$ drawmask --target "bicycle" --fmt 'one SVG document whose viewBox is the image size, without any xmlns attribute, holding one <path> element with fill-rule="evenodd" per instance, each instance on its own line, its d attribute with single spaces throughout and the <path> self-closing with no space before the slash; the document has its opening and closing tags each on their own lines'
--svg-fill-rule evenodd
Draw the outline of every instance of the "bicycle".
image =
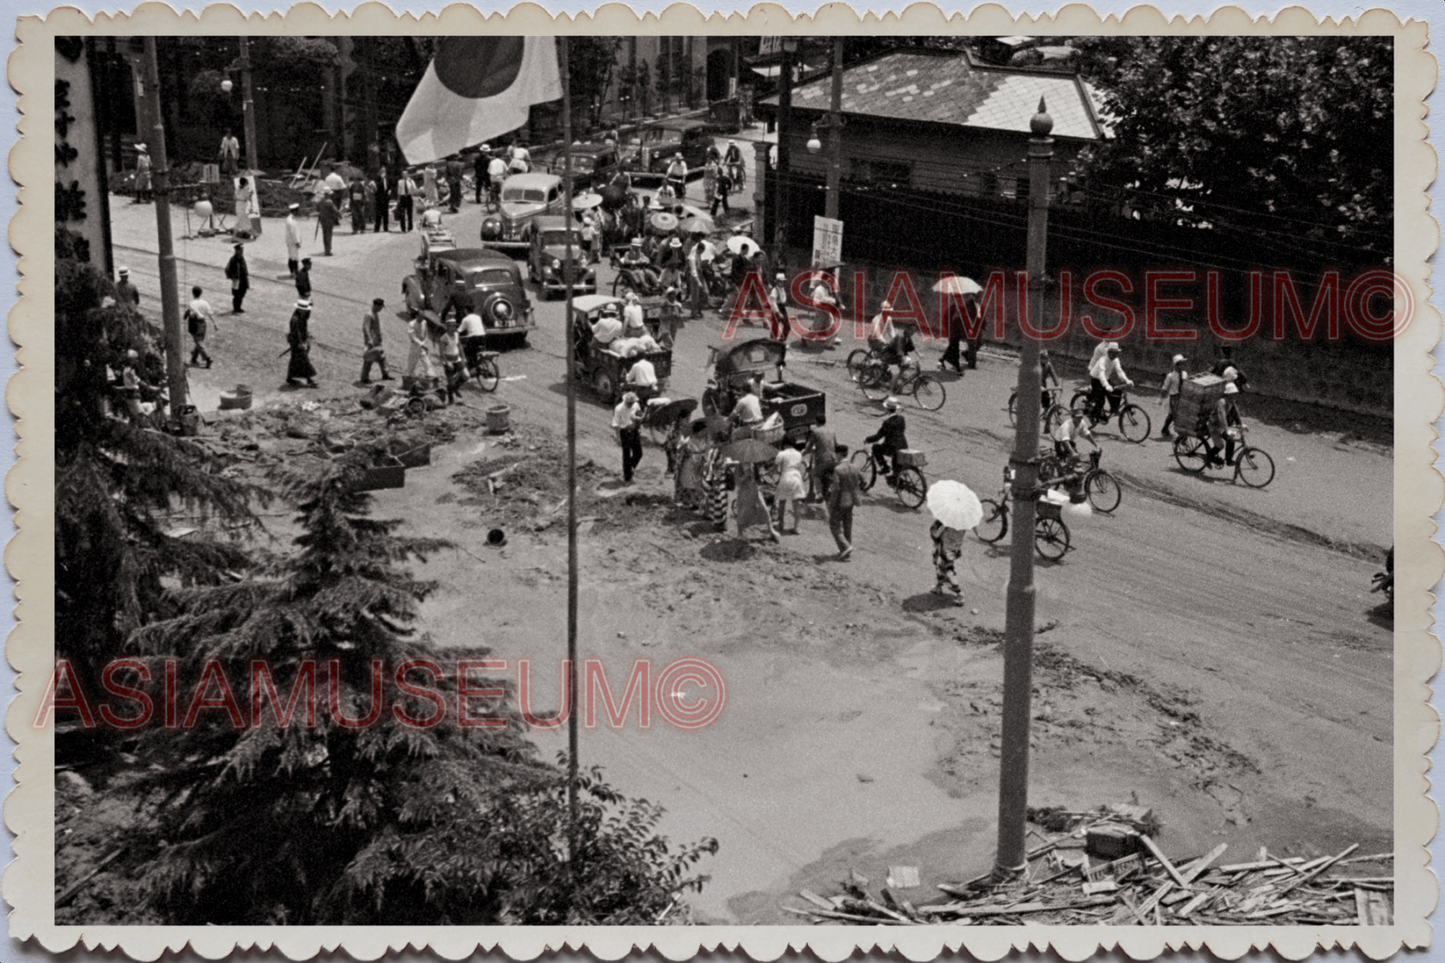
<svg viewBox="0 0 1445 963">
<path fill-rule="evenodd" d="M 1053 431 L 1067 416 L 1069 412 L 1058 402 L 1063 390 L 1061 386 L 1042 389 L 1049 397 L 1049 403 L 1041 408 L 1040 415 L 1041 425 L 1044 432 L 1051 435 Z M 1016 424 L 1016 416 L 1017 388 L 1010 393 L 1007 406 L 1008 417 L 1011 425 Z"/>
<path fill-rule="evenodd" d="M 1036 507 L 1034 538 L 1036 551 L 1044 559 L 1054 561 L 1061 559 L 1071 548 L 1070 531 L 1061 518 L 1059 506 L 1041 500 Z M 973 531 L 981 541 L 991 544 L 1001 541 L 1008 533 L 1012 492 L 1013 470 L 1006 467 L 1004 471 L 1004 484 L 998 499 L 982 499 L 983 517 Z"/>
<path fill-rule="evenodd" d="M 887 483 L 906 507 L 915 509 L 922 505 L 927 493 L 927 482 L 920 468 L 926 464 L 926 457 L 923 452 L 906 448 L 895 456 L 897 471 L 893 474 L 885 476 Z M 869 492 L 877 482 L 879 469 L 871 451 L 865 446 L 854 452 L 850 460 L 860 476 L 860 487 L 863 492 Z"/>
<path fill-rule="evenodd" d="M 1241 442 L 1240 447 L 1236 450 L 1233 465 L 1233 480 L 1243 482 L 1246 486 L 1258 489 L 1266 487 L 1274 479 L 1275 465 L 1271 456 L 1263 450 L 1243 442 L 1248 430 L 1243 424 L 1226 428 L 1226 435 Z M 1175 439 L 1173 455 L 1180 468 L 1192 474 L 1201 474 L 1208 468 L 1230 467 L 1227 463 L 1210 460 L 1205 438 L 1193 435 L 1182 435 Z"/>
<path fill-rule="evenodd" d="M 1096 449 L 1087 455 L 1087 468 L 1077 455 L 1072 458 L 1066 467 L 1052 450 L 1041 453 L 1038 471 L 1040 487 L 1052 487 L 1060 484 L 1072 490 L 1082 490 L 1091 506 L 1099 512 L 1111 513 L 1119 506 L 1122 496 L 1121 489 L 1117 481 L 1110 473 L 1099 466 L 1102 450 Z"/>
<path fill-rule="evenodd" d="M 856 348 L 848 355 L 846 366 L 850 379 L 856 382 L 862 370 L 870 363 L 879 362 L 881 358 L 878 348 L 871 344 L 865 347 Z"/>
<path fill-rule="evenodd" d="M 1128 388 L 1119 388 L 1119 394 L 1121 399 L 1117 414 L 1120 432 L 1126 440 L 1139 444 L 1149 438 L 1152 426 L 1150 416 L 1141 406 L 1128 401 Z M 1091 387 L 1080 387 L 1070 399 L 1069 411 L 1083 411 L 1089 419 L 1091 428 L 1101 424 L 1106 425 L 1115 415 L 1111 413 L 1096 419 L 1092 412 Z"/>
<path fill-rule="evenodd" d="M 940 410 L 946 399 L 945 389 L 939 380 L 925 373 L 919 364 L 911 364 L 905 368 L 896 387 L 890 366 L 880 361 L 871 361 L 860 370 L 857 381 L 865 397 L 872 401 L 881 401 L 892 395 L 910 394 L 922 409 L 933 411 Z"/>
</svg>

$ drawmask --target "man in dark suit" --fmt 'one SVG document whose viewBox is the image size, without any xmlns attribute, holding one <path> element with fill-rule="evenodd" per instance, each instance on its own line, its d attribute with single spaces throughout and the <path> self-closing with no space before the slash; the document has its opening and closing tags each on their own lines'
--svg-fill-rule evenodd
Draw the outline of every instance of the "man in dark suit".
<svg viewBox="0 0 1445 963">
<path fill-rule="evenodd" d="M 324 256 L 332 256 L 332 240 L 334 229 L 340 224 L 340 213 L 329 193 L 323 195 L 318 203 L 318 222 L 323 242 L 323 250 Z"/>
<path fill-rule="evenodd" d="M 225 275 L 231 284 L 231 292 L 233 308 L 231 313 L 236 314 L 245 313 L 242 306 L 244 298 L 249 288 L 249 277 L 248 266 L 244 256 L 244 246 L 238 242 L 234 247 L 234 252 L 225 269 Z"/>
<path fill-rule="evenodd" d="M 384 167 L 378 169 L 374 179 L 374 195 L 375 213 L 373 230 L 378 233 L 389 232 L 389 217 L 390 199 L 393 188 L 391 177 Z"/>
</svg>

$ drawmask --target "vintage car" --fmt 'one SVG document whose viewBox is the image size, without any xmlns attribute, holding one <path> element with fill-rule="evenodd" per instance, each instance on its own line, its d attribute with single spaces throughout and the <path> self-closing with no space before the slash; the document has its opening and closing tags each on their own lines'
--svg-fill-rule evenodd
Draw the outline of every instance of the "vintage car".
<svg viewBox="0 0 1445 963">
<path fill-rule="evenodd" d="M 525 344 L 529 332 L 536 328 L 532 306 L 526 294 L 519 268 L 511 258 L 498 252 L 484 249 L 462 249 L 434 246 L 417 261 L 415 271 L 403 280 L 402 293 L 409 315 L 428 314 L 437 321 L 475 311 L 480 315 L 487 330 L 489 345 L 519 347 Z"/>
<path fill-rule="evenodd" d="M 545 298 L 555 294 L 566 295 L 567 285 L 563 268 L 568 255 L 566 242 L 569 231 L 567 217 L 547 215 L 534 218 L 528 229 L 529 248 L 528 261 L 528 277 L 538 285 L 539 293 Z M 581 247 L 580 235 L 574 228 L 571 233 L 571 263 L 574 274 L 572 286 L 576 291 L 595 294 L 597 290 L 596 272 Z"/>
<path fill-rule="evenodd" d="M 718 132 L 714 126 L 702 120 L 690 119 L 677 119 L 641 126 L 632 136 L 628 152 L 629 162 L 638 175 L 652 175 L 654 180 L 664 175 L 675 154 L 681 153 L 688 167 L 688 178 L 702 175 L 707 152 Z"/>
<path fill-rule="evenodd" d="M 789 440 L 806 438 L 819 417 L 826 413 L 825 393 L 783 380 L 787 346 L 781 343 L 762 338 L 739 343 L 711 347 L 709 361 L 713 369 L 700 406 L 705 415 L 727 417 L 754 378 L 762 378 L 762 412 L 765 419 L 775 413 L 781 417 L 784 437 Z"/>
<path fill-rule="evenodd" d="M 610 349 L 597 344 L 592 335 L 592 325 L 598 321 L 607 305 L 615 305 L 621 310 L 623 300 L 615 297 L 593 294 L 574 298 L 572 305 L 572 327 L 574 342 L 574 372 L 578 380 L 591 385 L 599 398 L 612 405 L 620 399 L 626 374 L 639 357 L 645 357 L 653 363 L 658 380 L 658 391 L 664 390 L 672 368 L 672 348 L 664 348 L 634 357 L 625 357 Z M 651 323 L 656 318 L 648 315 L 647 320 Z M 649 310 L 656 313 L 655 307 Z"/>
<path fill-rule="evenodd" d="M 534 216 L 548 214 L 566 214 L 569 205 L 563 190 L 561 178 L 555 174 L 534 172 L 514 175 L 505 179 L 501 185 L 500 212 L 485 215 L 480 230 L 480 238 L 484 245 L 516 255 L 525 253 L 528 247 L 527 227 Z"/>
<path fill-rule="evenodd" d="M 572 151 L 572 175 L 574 191 L 594 190 L 608 183 L 620 169 L 618 153 L 616 146 L 601 143 L 573 144 Z M 564 156 L 559 149 L 548 156 L 542 166 L 551 173 L 561 177 L 564 170 Z"/>
</svg>

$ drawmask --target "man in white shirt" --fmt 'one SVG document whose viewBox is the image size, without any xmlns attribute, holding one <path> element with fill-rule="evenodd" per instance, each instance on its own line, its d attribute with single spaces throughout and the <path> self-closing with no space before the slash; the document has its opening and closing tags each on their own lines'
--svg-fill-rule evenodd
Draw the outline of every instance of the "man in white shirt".
<svg viewBox="0 0 1445 963">
<path fill-rule="evenodd" d="M 880 313 L 873 318 L 872 328 L 869 338 L 875 349 L 880 350 L 885 346 L 892 343 L 896 334 L 896 330 L 891 316 L 892 310 L 891 303 L 885 300 L 880 306 Z"/>
<path fill-rule="evenodd" d="M 462 318 L 457 333 L 469 368 L 475 369 L 479 361 L 479 355 L 484 346 L 487 332 L 481 316 L 473 310 Z"/>
<path fill-rule="evenodd" d="M 601 346 L 609 346 L 623 334 L 623 323 L 616 313 L 615 305 L 604 311 L 601 317 L 592 326 L 593 339 Z"/>
<path fill-rule="evenodd" d="M 623 397 L 621 401 L 614 409 L 611 423 L 622 452 L 623 484 L 631 484 L 634 470 L 642 459 L 642 448 L 640 430 L 640 407 L 637 394 L 629 391 Z"/>
<path fill-rule="evenodd" d="M 192 290 L 193 299 L 189 304 L 185 313 L 189 332 L 193 339 L 194 345 L 190 361 L 191 366 L 199 366 L 198 358 L 203 359 L 208 370 L 212 365 L 212 359 L 206 351 L 204 346 L 209 324 L 214 324 L 215 320 L 211 307 L 207 301 L 202 298 L 202 288 L 193 285 Z"/>
<path fill-rule="evenodd" d="M 760 382 L 755 379 L 749 383 L 748 392 L 738 399 L 729 417 L 733 424 L 744 427 L 750 427 L 763 421 L 763 415 L 761 407 L 761 389 Z"/>
<path fill-rule="evenodd" d="M 644 312 L 637 294 L 629 293 L 626 297 L 626 305 L 622 311 L 624 334 L 628 337 L 639 337 L 646 333 Z"/>
<path fill-rule="evenodd" d="M 239 142 L 228 128 L 221 142 L 219 155 L 220 159 L 220 171 L 223 176 L 230 177 L 234 175 L 237 169 L 239 157 Z"/>
<path fill-rule="evenodd" d="M 1119 360 L 1120 350 L 1117 344 L 1111 343 L 1104 356 L 1092 364 L 1089 372 L 1091 380 L 1090 407 L 1091 416 L 1095 422 L 1105 421 L 1104 409 L 1106 398 L 1110 406 L 1109 416 L 1117 415 L 1122 401 L 1121 387 L 1133 387 L 1134 383 L 1126 375 Z"/>
<path fill-rule="evenodd" d="M 1186 358 L 1182 355 L 1175 355 L 1172 360 L 1173 368 L 1166 376 L 1162 384 L 1161 403 L 1168 403 L 1168 413 L 1161 430 L 1160 439 L 1168 439 L 1172 437 L 1170 429 L 1175 419 L 1182 390 L 1182 384 L 1188 377 L 1185 367 Z"/>
<path fill-rule="evenodd" d="M 287 259 L 289 275 L 294 279 L 300 266 L 301 233 L 296 216 L 299 209 L 299 204 L 293 203 L 289 205 L 287 217 L 285 221 L 285 242 L 287 250 Z"/>
<path fill-rule="evenodd" d="M 1076 437 L 1082 437 L 1088 440 L 1094 447 L 1098 447 L 1085 418 L 1085 412 L 1076 410 L 1058 424 L 1052 433 L 1052 439 L 1054 443 L 1055 455 L 1066 465 L 1078 456 Z"/>
<path fill-rule="evenodd" d="M 636 390 L 640 398 L 649 398 L 655 396 L 658 382 L 654 365 L 645 357 L 638 357 L 629 370 L 625 378 L 625 383 Z"/>
</svg>

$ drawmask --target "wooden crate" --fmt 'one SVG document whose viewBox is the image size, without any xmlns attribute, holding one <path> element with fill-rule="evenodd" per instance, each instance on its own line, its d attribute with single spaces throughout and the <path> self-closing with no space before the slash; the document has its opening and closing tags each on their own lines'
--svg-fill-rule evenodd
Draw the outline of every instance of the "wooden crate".
<svg viewBox="0 0 1445 963">
<path fill-rule="evenodd" d="M 1209 418 L 1219 398 L 1223 396 L 1225 380 L 1210 373 L 1187 379 L 1181 387 L 1179 404 L 1174 421 L 1179 431 L 1197 436 L 1207 435 Z"/>
<path fill-rule="evenodd" d="M 897 452 L 896 461 L 900 467 L 908 467 L 921 468 L 927 465 L 927 460 L 926 455 L 922 450 L 910 449 L 904 449 Z"/>
</svg>

